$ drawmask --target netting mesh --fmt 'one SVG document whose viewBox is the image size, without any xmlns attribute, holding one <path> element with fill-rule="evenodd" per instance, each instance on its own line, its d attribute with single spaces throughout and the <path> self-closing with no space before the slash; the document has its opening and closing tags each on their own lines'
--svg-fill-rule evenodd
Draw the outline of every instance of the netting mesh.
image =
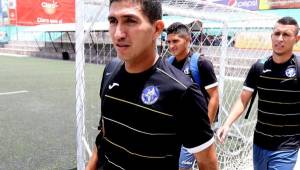
<svg viewBox="0 0 300 170">
<path fill-rule="evenodd" d="M 270 38 L 271 28 L 277 18 L 273 16 L 266 16 L 253 12 L 215 4 L 209 3 L 202 1 L 174 1 L 165 1 L 164 8 L 164 15 L 170 17 L 172 22 L 178 21 L 185 22 L 188 20 L 188 25 L 193 33 L 191 48 L 195 51 L 199 51 L 206 58 L 212 61 L 219 81 L 220 101 L 220 106 L 219 121 L 216 126 L 218 126 L 224 123 L 232 105 L 239 96 L 242 87 L 243 81 L 251 65 L 259 58 L 268 56 L 271 52 L 270 49 L 271 45 Z M 221 169 L 252 169 L 252 141 L 256 116 L 254 108 L 248 119 L 241 119 L 234 124 L 225 143 L 217 145 L 217 153 Z M 178 16 L 183 17 L 176 20 Z M 253 108 L 257 107 L 255 102 Z M 169 50 L 166 47 L 165 51 Z"/>
<path fill-rule="evenodd" d="M 272 28 L 278 16 L 262 15 L 254 12 L 197 0 L 163 0 L 163 17 L 166 27 L 172 23 L 177 21 L 187 24 L 192 32 L 192 43 L 190 47 L 193 51 L 198 51 L 206 58 L 212 61 L 219 82 L 220 100 L 220 105 L 219 120 L 214 127 L 217 127 L 224 123 L 232 105 L 239 96 L 241 91 L 243 82 L 250 67 L 257 59 L 271 55 L 271 44 L 270 35 Z M 217 144 L 217 151 L 220 167 L 225 170 L 242 169 L 252 169 L 252 140 L 256 116 L 255 112 L 257 105 L 255 101 L 250 117 L 247 120 L 242 118 L 237 121 L 233 126 L 224 145 Z M 89 62 L 100 64 L 104 64 L 111 60 L 116 54 L 107 31 L 108 25 L 106 21 L 108 10 L 108 3 L 105 1 L 86 1 L 87 6 L 93 6 L 94 12 L 89 12 L 92 16 L 85 18 L 87 23 L 91 23 L 85 35 L 85 60 Z M 161 37 L 157 41 L 159 54 L 163 57 L 170 56 L 166 42 L 166 35 L 164 32 Z M 92 147 L 96 131 L 95 127 L 91 128 L 87 127 L 87 139 Z M 94 114 L 94 119 L 99 119 Z"/>
</svg>

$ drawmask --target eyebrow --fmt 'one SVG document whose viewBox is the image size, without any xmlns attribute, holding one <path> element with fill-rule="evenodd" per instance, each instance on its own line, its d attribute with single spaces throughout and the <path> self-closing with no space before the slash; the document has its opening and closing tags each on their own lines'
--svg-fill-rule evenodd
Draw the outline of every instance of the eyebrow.
<svg viewBox="0 0 300 170">
<path fill-rule="evenodd" d="M 275 32 L 280 33 L 291 33 L 295 31 L 289 30 L 275 30 L 272 32 L 277 33 Z"/>
<path fill-rule="evenodd" d="M 115 19 L 115 17 L 113 16 L 109 16 L 108 15 L 107 20 Z"/>
<path fill-rule="evenodd" d="M 121 18 L 137 18 L 135 15 L 131 14 L 125 14 L 127 15 L 122 15 Z M 108 16 L 108 20 L 116 18 L 115 16 Z"/>
</svg>

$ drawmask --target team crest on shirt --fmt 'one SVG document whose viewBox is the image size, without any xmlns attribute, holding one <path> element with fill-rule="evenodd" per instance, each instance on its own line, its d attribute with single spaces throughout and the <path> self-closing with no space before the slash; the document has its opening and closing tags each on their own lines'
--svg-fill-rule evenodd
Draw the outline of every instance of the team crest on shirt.
<svg viewBox="0 0 300 170">
<path fill-rule="evenodd" d="M 153 104 L 158 100 L 160 92 L 159 94 L 159 92 L 158 88 L 155 86 L 149 86 L 145 88 L 142 93 L 141 98 L 144 104 L 148 105 L 152 105 Z"/>
<path fill-rule="evenodd" d="M 291 68 L 287 68 L 285 72 L 285 75 L 290 78 L 293 77 L 297 76 L 296 75 L 296 71 L 295 67 L 289 67 Z"/>
<path fill-rule="evenodd" d="M 189 75 L 190 73 L 189 67 L 187 67 L 183 70 L 184 74 Z"/>
</svg>

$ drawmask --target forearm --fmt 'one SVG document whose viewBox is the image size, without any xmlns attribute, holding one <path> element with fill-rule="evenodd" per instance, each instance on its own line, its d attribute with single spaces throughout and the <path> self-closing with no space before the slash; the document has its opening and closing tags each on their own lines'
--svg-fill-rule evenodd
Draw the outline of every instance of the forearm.
<svg viewBox="0 0 300 170">
<path fill-rule="evenodd" d="M 218 108 L 219 104 L 219 99 L 218 86 L 217 86 L 207 89 L 206 90 L 209 96 L 208 107 L 208 115 L 211 125 L 214 122 Z"/>
<path fill-rule="evenodd" d="M 98 156 L 97 151 L 98 153 L 96 145 L 93 150 L 92 155 L 89 161 L 88 162 L 87 167 L 86 165 L 86 170 L 97 170 L 98 166 L 97 168 L 98 162 L 98 158 L 99 160 Z"/>
<path fill-rule="evenodd" d="M 213 123 L 216 118 L 216 114 L 218 110 L 219 102 L 218 97 L 213 97 L 211 98 L 210 99 L 208 105 L 208 116 L 211 124 Z"/>
<path fill-rule="evenodd" d="M 230 127 L 233 123 L 234 122 L 239 118 L 244 110 L 244 108 L 240 101 L 237 101 L 231 111 L 230 114 L 226 120 L 226 123 L 225 121 L 224 126 L 228 126 Z"/>
<path fill-rule="evenodd" d="M 252 96 L 252 92 L 244 90 L 241 93 L 240 97 L 236 102 L 232 108 L 230 114 L 227 119 L 225 123 L 224 122 L 224 126 L 226 126 L 230 127 L 232 124 L 234 122 L 240 117 L 246 108 Z"/>
</svg>

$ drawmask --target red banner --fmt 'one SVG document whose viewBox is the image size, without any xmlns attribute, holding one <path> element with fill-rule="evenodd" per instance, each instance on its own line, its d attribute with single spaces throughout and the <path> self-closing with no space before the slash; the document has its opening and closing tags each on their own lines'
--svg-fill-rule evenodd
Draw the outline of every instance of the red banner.
<svg viewBox="0 0 300 170">
<path fill-rule="evenodd" d="M 300 0 L 259 0 L 259 9 L 285 9 L 300 8 Z"/>
<path fill-rule="evenodd" d="M 10 24 L 15 25 L 28 25 L 50 24 L 75 23 L 75 0 L 9 0 L 9 10 Z"/>
<path fill-rule="evenodd" d="M 273 1 L 269 1 L 269 3 L 272 9 L 276 9 L 289 8 L 287 9 L 292 8 L 300 8 L 300 1 L 298 0 L 290 1 L 292 0 L 271 0 Z"/>
<path fill-rule="evenodd" d="M 17 20 L 16 13 L 16 0 L 8 0 L 8 9 L 9 19 L 9 23 L 15 25 L 16 23 L 16 18 Z"/>
</svg>

